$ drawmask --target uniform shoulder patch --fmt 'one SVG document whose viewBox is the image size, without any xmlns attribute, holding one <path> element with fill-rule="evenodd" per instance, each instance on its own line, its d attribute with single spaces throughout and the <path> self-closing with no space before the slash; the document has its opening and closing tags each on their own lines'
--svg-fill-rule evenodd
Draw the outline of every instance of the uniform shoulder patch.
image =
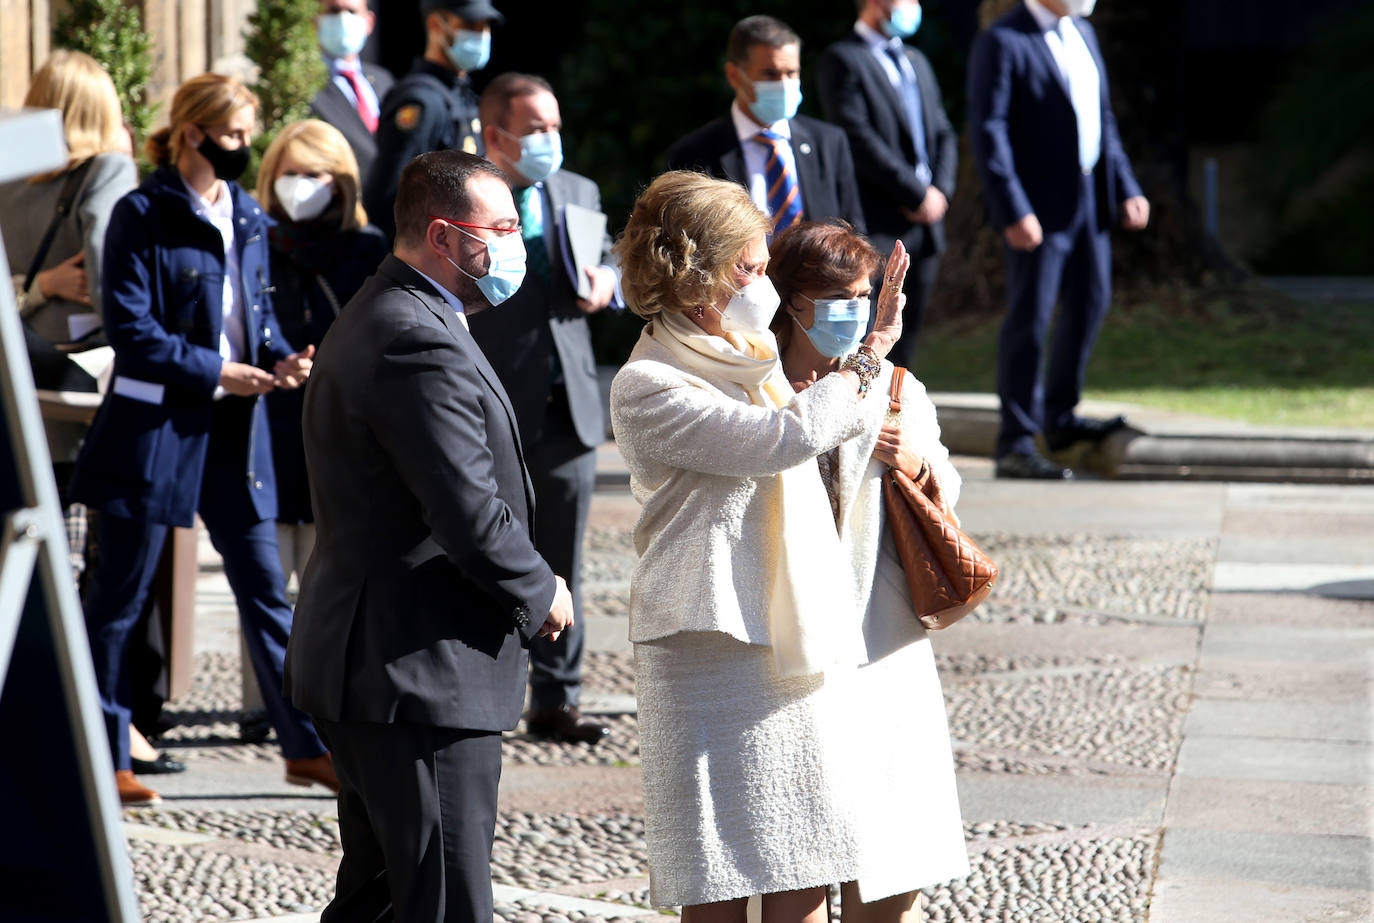
<svg viewBox="0 0 1374 923">
<path fill-rule="evenodd" d="M 395 118 L 396 128 L 408 132 L 414 130 L 419 124 L 423 110 L 422 104 L 417 103 L 411 103 L 402 106 L 398 109 Z"/>
</svg>

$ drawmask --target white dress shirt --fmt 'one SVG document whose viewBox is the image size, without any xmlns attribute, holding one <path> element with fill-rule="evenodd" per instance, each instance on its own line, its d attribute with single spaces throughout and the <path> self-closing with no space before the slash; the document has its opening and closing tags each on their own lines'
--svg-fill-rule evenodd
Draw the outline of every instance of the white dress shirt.
<svg viewBox="0 0 1374 923">
<path fill-rule="evenodd" d="M 772 150 L 771 146 L 755 138 L 761 131 L 768 130 L 780 136 L 784 141 L 779 147 L 784 169 L 791 172 L 804 199 L 806 190 L 800 190 L 800 178 L 797 172 L 795 160 L 790 144 L 790 120 L 780 120 L 765 128 L 748 116 L 735 100 L 731 106 L 731 116 L 744 157 L 744 163 L 748 178 L 747 186 L 751 199 L 760 210 L 771 217 L 768 202 L 768 185 L 766 179 L 766 167 Z"/>
<path fill-rule="evenodd" d="M 1091 172 L 1100 158 L 1101 146 L 1101 94 L 1100 75 L 1095 61 L 1072 17 L 1059 17 L 1036 0 L 1024 0 L 1025 6 L 1040 27 L 1047 45 L 1069 89 L 1070 100 L 1076 115 L 1078 131 L 1079 165 L 1084 173 Z"/>
<path fill-rule="evenodd" d="M 456 313 L 460 322 L 466 329 L 470 329 L 465 314 L 464 303 L 445 287 L 416 267 L 411 267 L 433 286 Z"/>
<path fill-rule="evenodd" d="M 233 201 L 226 185 L 217 180 L 218 197 L 213 203 L 202 196 L 182 177 L 183 184 L 191 196 L 195 214 L 205 219 L 219 231 L 224 245 L 225 267 L 222 294 L 222 326 L 219 344 L 219 353 L 225 362 L 243 362 L 247 352 L 247 342 L 239 257 L 234 241 Z M 215 391 L 215 398 L 223 397 L 223 388 Z"/>
<path fill-rule="evenodd" d="M 380 102 L 371 83 L 364 74 L 360 57 L 351 63 L 341 58 L 326 58 L 332 83 L 341 90 L 347 100 L 356 108 L 358 100 L 352 84 L 343 74 L 346 70 L 356 73 L 363 94 L 363 102 L 374 116 L 380 115 Z"/>
</svg>

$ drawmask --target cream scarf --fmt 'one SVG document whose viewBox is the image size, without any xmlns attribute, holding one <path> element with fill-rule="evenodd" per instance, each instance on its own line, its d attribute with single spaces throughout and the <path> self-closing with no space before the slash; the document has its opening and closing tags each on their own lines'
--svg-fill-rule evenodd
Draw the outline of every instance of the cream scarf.
<svg viewBox="0 0 1374 923">
<path fill-rule="evenodd" d="M 779 522 L 768 625 L 777 672 L 785 676 L 808 675 L 839 667 L 851 667 L 865 661 L 859 617 L 849 593 L 848 560 L 840 545 L 827 495 L 814 459 L 778 474 Z M 707 334 L 680 312 L 662 312 L 652 322 L 651 336 L 671 352 L 683 370 L 713 379 L 724 379 L 743 386 L 754 405 L 780 409 L 796 397 L 782 370 L 775 338 L 767 331 L 755 334 L 726 333 L 723 337 Z"/>
</svg>

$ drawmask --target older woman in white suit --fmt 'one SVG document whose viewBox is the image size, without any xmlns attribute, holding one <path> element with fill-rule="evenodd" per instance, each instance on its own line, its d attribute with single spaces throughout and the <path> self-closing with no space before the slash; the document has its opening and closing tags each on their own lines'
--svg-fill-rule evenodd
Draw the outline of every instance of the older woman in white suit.
<svg viewBox="0 0 1374 923">
<path fill-rule="evenodd" d="M 740 186 L 693 173 L 671 172 L 658 177 L 640 197 L 617 247 L 627 303 L 650 323 L 611 388 L 612 424 L 643 510 L 634 532 L 639 560 L 631 583 L 630 640 L 634 641 L 652 900 L 659 906 L 683 905 L 687 923 L 745 920 L 745 898 L 761 893 L 764 921 L 823 921 L 825 884 L 860 878 L 866 852 L 858 831 L 863 806 L 855 796 L 853 767 L 861 749 L 843 715 L 850 676 L 867 657 L 848 559 L 834 525 L 815 458 L 866 432 L 873 410 L 886 402 L 870 388 L 900 330 L 901 284 L 909 259 L 896 246 L 873 332 L 834 369 L 797 394 L 783 374 L 774 337 L 767 329 L 779 302 L 766 273 L 770 223 Z"/>
<path fill-rule="evenodd" d="M 885 522 L 882 479 L 889 464 L 913 472 L 928 464 L 950 514 L 959 495 L 960 479 L 941 440 L 935 408 L 921 383 L 908 374 L 903 387 L 900 418 L 891 420 L 887 411 L 893 366 L 886 360 L 872 386 L 875 395 L 863 406 L 864 432 L 817 459 L 833 512 L 833 526 L 847 555 L 865 646 L 862 668 L 835 678 L 844 688 L 845 720 L 864 743 L 861 763 L 851 769 L 863 799 L 853 806 L 863 858 L 858 877 L 841 886 L 844 923 L 919 922 L 919 888 L 968 874 L 968 866 L 944 701 L 930 643 L 914 611 L 904 572 Z M 870 281 L 881 259 L 875 249 L 844 222 L 799 224 L 773 239 L 769 272 L 782 302 L 773 324 L 786 377 L 802 392 L 833 371 L 865 334 L 872 288 Z"/>
</svg>

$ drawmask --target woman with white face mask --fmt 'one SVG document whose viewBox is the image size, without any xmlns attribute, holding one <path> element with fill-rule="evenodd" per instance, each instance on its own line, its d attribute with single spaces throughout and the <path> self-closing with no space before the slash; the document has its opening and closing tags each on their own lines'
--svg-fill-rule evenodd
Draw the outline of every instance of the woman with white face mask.
<svg viewBox="0 0 1374 923">
<path fill-rule="evenodd" d="M 882 482 L 889 464 L 913 473 L 928 464 L 950 515 L 961 483 L 942 443 L 935 408 L 921 383 L 909 375 L 903 387 L 900 415 L 890 420 L 887 400 L 894 369 L 885 359 L 864 409 L 864 431 L 819 458 L 811 473 L 825 484 L 833 518 L 827 525 L 841 538 L 843 579 L 858 605 L 865 651 L 862 664 L 831 691 L 844 699 L 845 732 L 862 741 L 862 758 L 851 765 L 857 802 L 851 805 L 861 858 L 854 878 L 842 882 L 843 923 L 920 923 L 919 889 L 968 874 L 968 865 L 945 707 L 931 644 L 914 611 L 903 570 L 887 531 Z M 807 222 L 790 228 L 772 241 L 768 272 L 782 303 L 773 325 L 786 378 L 802 391 L 835 370 L 866 329 L 879 253 L 847 224 Z"/>
<path fill-rule="evenodd" d="M 255 192 L 276 224 L 269 232 L 271 275 L 275 288 L 274 303 L 282 332 L 291 343 L 318 347 L 333 319 L 383 259 L 388 250 L 384 233 L 370 224 L 360 201 L 360 180 L 356 160 L 344 136 L 334 127 L 320 120 L 303 120 L 284 127 L 264 154 Z M 313 549 L 315 532 L 301 434 L 304 390 L 273 392 L 267 399 L 278 494 L 277 535 L 283 575 L 289 585 L 293 573 L 299 578 Z"/>
<path fill-rule="evenodd" d="M 767 275 L 769 223 L 742 186 L 687 171 L 660 175 L 642 194 L 616 247 L 627 304 L 649 324 L 612 386 L 611 405 L 616 441 L 630 469 L 632 491 L 644 507 L 633 536 L 640 555 L 631 584 L 630 639 L 634 644 L 652 901 L 658 906 L 682 905 L 686 923 L 744 922 L 746 898 L 760 893 L 765 923 L 818 923 L 825 918 L 825 884 L 856 878 L 861 864 L 849 765 L 861 748 L 848 738 L 833 687 L 866 657 L 849 574 L 815 458 L 863 431 L 867 407 L 885 399 L 867 391 L 900 331 L 901 284 L 909 259 L 897 244 L 869 333 L 826 375 L 798 394 L 786 380 L 769 324 L 780 302 Z"/>
</svg>

